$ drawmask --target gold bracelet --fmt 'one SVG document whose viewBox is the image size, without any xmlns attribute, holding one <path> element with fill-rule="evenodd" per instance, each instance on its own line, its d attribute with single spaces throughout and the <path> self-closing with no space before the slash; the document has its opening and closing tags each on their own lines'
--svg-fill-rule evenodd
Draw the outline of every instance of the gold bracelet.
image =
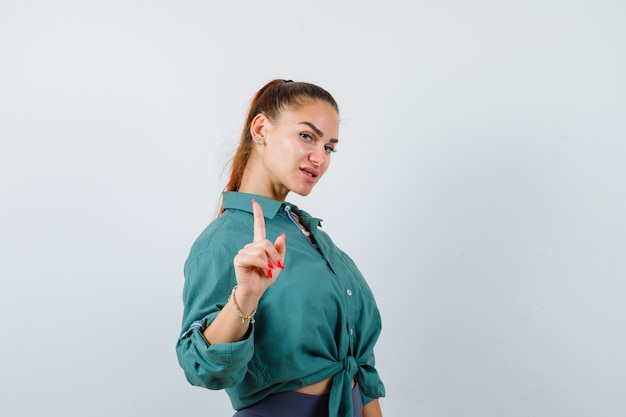
<svg viewBox="0 0 626 417">
<path fill-rule="evenodd" d="M 237 284 L 233 288 L 230 296 L 229 299 L 232 297 L 235 308 L 241 319 L 244 324 L 250 321 L 251 324 L 255 323 L 255 321 L 254 316 L 257 311 L 256 307 L 253 312 L 249 315 L 244 315 L 240 309 L 240 308 L 237 302 L 235 294 L 237 288 Z"/>
</svg>

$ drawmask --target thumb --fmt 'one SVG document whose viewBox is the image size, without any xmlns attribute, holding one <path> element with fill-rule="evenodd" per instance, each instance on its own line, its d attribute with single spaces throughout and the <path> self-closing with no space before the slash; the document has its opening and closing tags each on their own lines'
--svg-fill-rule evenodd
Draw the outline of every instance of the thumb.
<svg viewBox="0 0 626 417">
<path fill-rule="evenodd" d="M 286 235 L 283 233 L 277 237 L 274 243 L 274 246 L 276 250 L 279 254 L 283 260 L 286 252 Z"/>
</svg>

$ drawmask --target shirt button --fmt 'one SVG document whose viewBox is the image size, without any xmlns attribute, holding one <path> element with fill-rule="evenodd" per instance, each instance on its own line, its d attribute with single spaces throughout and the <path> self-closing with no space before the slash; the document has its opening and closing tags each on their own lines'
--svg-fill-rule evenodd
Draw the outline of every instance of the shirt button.
<svg viewBox="0 0 626 417">
<path fill-rule="evenodd" d="M 348 296 L 352 296 L 352 292 L 351 289 L 347 289 L 346 293 L 347 293 Z"/>
<path fill-rule="evenodd" d="M 349 331 L 349 332 L 352 337 L 353 333 L 353 331 L 352 327 Z"/>
</svg>

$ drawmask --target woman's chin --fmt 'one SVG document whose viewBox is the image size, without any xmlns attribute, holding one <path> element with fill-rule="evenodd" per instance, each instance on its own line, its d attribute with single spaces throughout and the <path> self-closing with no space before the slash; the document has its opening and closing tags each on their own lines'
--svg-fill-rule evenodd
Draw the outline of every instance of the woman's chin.
<svg viewBox="0 0 626 417">
<path fill-rule="evenodd" d="M 312 191 L 313 190 L 313 186 L 308 186 L 310 187 L 299 187 L 301 188 L 290 190 L 294 193 L 304 197 L 308 196 Z"/>
</svg>

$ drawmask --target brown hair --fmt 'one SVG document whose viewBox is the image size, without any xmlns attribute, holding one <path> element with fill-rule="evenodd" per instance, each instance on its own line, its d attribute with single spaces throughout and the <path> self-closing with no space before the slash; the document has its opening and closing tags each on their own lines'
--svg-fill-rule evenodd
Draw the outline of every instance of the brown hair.
<svg viewBox="0 0 626 417">
<path fill-rule="evenodd" d="M 250 131 L 251 124 L 256 115 L 263 113 L 272 121 L 277 120 L 284 109 L 297 109 L 307 101 L 316 100 L 328 103 L 339 113 L 338 105 L 332 95 L 322 88 L 314 84 L 303 82 L 294 82 L 290 80 L 276 79 L 271 81 L 261 88 L 252 99 L 241 134 L 238 148 L 232 160 L 231 174 L 224 191 L 238 191 L 247 164 L 253 147 L 253 140 Z M 220 213 L 224 210 L 220 206 Z"/>
</svg>

